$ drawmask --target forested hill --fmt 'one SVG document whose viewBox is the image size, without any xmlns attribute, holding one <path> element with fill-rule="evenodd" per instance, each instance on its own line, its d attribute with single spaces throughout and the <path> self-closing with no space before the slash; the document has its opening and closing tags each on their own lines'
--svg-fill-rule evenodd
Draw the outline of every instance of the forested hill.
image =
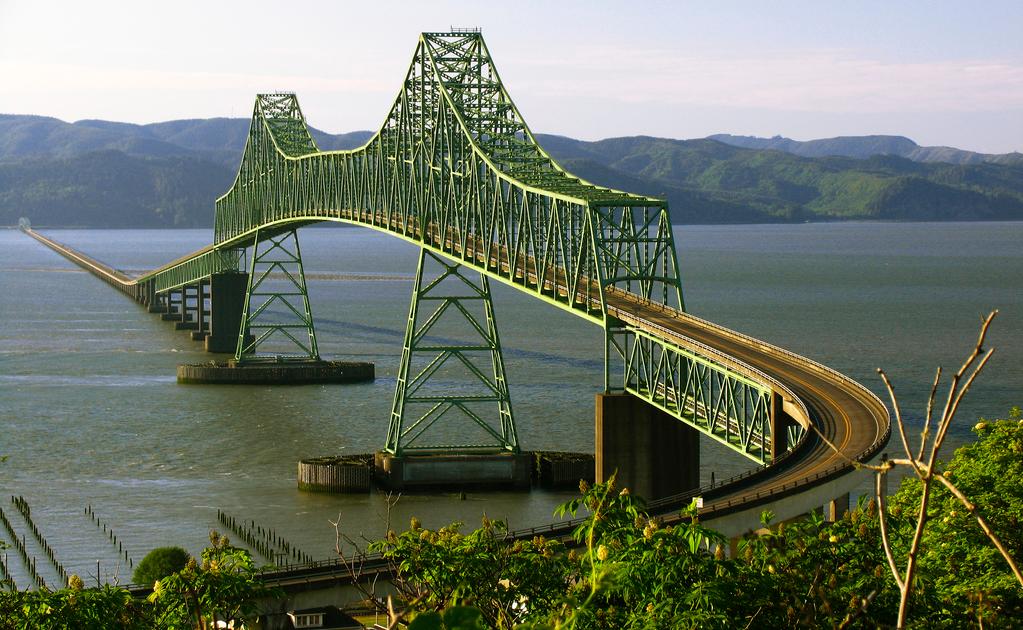
<svg viewBox="0 0 1023 630">
<path fill-rule="evenodd" d="M 920 146 L 910 139 L 902 136 L 880 135 L 838 137 L 805 141 L 798 141 L 780 136 L 769 138 L 716 134 L 707 138 L 732 145 L 745 148 L 778 150 L 806 157 L 822 157 L 833 156 L 859 158 L 867 158 L 877 155 L 892 155 L 920 162 L 940 162 L 958 164 L 994 163 L 1023 165 L 1023 153 L 1016 152 L 1005 154 L 987 154 L 941 146 Z"/>
<path fill-rule="evenodd" d="M 944 220 L 1023 219 L 1023 161 L 1010 156 L 950 157 L 961 163 L 935 161 L 936 152 L 909 152 L 907 158 L 882 149 L 894 143 L 871 137 L 838 139 L 848 152 L 876 145 L 879 154 L 863 158 L 796 155 L 792 147 L 748 148 L 709 138 L 685 141 L 645 137 L 629 137 L 586 142 L 560 136 L 539 135 L 540 142 L 566 169 L 589 181 L 639 193 L 666 196 L 676 223 L 721 223 L 859 219 L 910 220 Z M 211 227 L 214 200 L 231 186 L 244 145 L 250 120 L 224 118 L 174 121 L 144 125 L 99 121 L 66 122 L 39 116 L 0 115 L 0 225 L 14 225 L 23 215 L 39 226 L 122 227 Z M 335 135 L 313 130 L 321 150 L 360 147 L 372 134 L 364 131 Z M 895 146 L 910 147 L 899 140 Z"/>
</svg>

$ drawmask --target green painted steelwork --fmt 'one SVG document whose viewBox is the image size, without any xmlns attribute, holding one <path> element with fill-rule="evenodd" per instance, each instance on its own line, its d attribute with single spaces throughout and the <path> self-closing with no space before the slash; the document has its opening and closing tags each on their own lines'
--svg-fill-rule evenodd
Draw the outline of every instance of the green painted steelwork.
<svg viewBox="0 0 1023 630">
<path fill-rule="evenodd" d="M 478 281 L 473 281 L 463 273 L 464 266 L 421 248 L 385 449 L 395 455 L 411 452 L 484 450 L 519 452 L 510 395 L 507 382 L 488 278 L 480 272 Z M 442 419 L 449 429 L 457 423 L 458 434 L 464 438 L 461 444 L 431 442 L 431 429 Z M 460 330 L 469 330 L 473 341 L 457 343 L 444 338 L 443 324 L 451 324 L 451 318 Z M 428 262 L 440 267 L 440 272 L 435 278 L 423 280 Z M 435 305 L 435 309 L 424 318 L 420 312 L 420 305 Z M 452 386 L 452 371 L 462 377 Z M 496 410 L 497 423 L 486 420 Z M 469 441 L 474 433 L 478 436 L 475 441 Z"/>
<path fill-rule="evenodd" d="M 294 95 L 261 95 L 256 101 L 246 149 L 234 187 L 217 201 L 216 242 L 221 247 L 249 241 L 255 229 L 285 229 L 290 223 L 332 219 L 357 223 L 390 232 L 596 321 L 604 321 L 603 288 L 613 286 L 681 307 L 682 298 L 670 221 L 664 200 L 630 194 L 590 184 L 565 172 L 541 149 L 505 90 L 479 33 L 427 33 L 422 35 L 401 92 L 381 129 L 362 149 L 319 153 L 306 129 Z"/>
<path fill-rule="evenodd" d="M 262 236 L 258 231 L 251 252 L 247 287 L 235 358 L 237 363 L 247 363 L 290 360 L 320 360 L 297 232 L 292 230 L 287 232 Z M 283 352 L 277 347 L 268 351 L 260 351 L 282 341 L 289 351 Z"/>
<path fill-rule="evenodd" d="M 237 248 L 209 248 L 182 260 L 173 262 L 157 270 L 144 275 L 136 281 L 140 284 L 151 283 L 153 292 L 163 293 L 183 287 L 196 284 L 200 280 L 208 279 L 212 274 L 233 271 L 238 271 L 242 250 Z"/>
<path fill-rule="evenodd" d="M 380 130 L 363 147 L 348 151 L 318 151 L 294 94 L 262 94 L 256 99 L 244 154 L 233 187 L 216 202 L 215 243 L 191 260 L 179 261 L 142 278 L 160 291 L 193 283 L 218 267 L 236 267 L 239 250 L 318 221 L 337 221 L 366 226 L 415 243 L 431 258 L 442 257 L 601 325 L 606 331 L 605 389 L 629 391 L 759 462 L 768 461 L 772 451 L 770 387 L 738 370 L 643 329 L 625 326 L 609 313 L 607 294 L 627 295 L 647 303 L 684 310 L 678 263 L 666 201 L 594 185 L 566 172 L 539 145 L 509 95 L 479 32 L 422 33 L 403 84 Z M 388 447 L 393 453 L 408 446 L 401 389 L 396 396 Z M 502 438 L 501 449 L 517 444 L 513 438 Z M 612 365 L 620 363 L 622 380 L 612 374 Z M 408 388 L 407 371 L 398 388 Z M 444 400 L 457 403 L 457 391 Z"/>
<path fill-rule="evenodd" d="M 609 329 L 608 341 L 613 355 L 610 359 L 620 361 L 623 365 L 621 386 L 610 389 L 628 392 L 685 421 L 709 436 L 759 463 L 771 461 L 772 419 L 772 389 L 730 368 L 656 336 L 647 331 L 624 327 Z"/>
</svg>

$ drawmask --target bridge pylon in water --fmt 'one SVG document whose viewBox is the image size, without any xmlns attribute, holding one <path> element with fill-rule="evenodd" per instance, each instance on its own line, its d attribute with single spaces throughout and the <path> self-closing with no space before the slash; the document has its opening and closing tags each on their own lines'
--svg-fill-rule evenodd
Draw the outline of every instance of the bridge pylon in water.
<svg viewBox="0 0 1023 630">
<path fill-rule="evenodd" d="M 251 248 L 248 278 L 235 356 L 235 361 L 240 364 L 271 361 L 278 362 L 289 360 L 316 361 L 320 359 L 297 232 L 293 229 L 277 234 L 257 231 Z"/>
<path fill-rule="evenodd" d="M 394 455 L 413 454 L 417 452 L 519 452 L 511 401 L 488 277 L 421 248 L 384 451 Z M 434 277 L 427 275 L 427 266 L 439 267 Z M 457 340 L 448 336 L 459 333 Z M 470 340 L 463 339 L 467 331 Z"/>
</svg>

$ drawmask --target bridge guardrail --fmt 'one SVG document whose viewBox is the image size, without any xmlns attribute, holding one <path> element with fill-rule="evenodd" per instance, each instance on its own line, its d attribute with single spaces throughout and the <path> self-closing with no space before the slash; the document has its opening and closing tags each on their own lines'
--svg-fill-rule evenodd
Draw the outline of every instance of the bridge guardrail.
<svg viewBox="0 0 1023 630">
<path fill-rule="evenodd" d="M 834 380 L 851 385 L 872 400 L 880 407 L 887 411 L 887 407 L 878 396 L 861 384 L 836 370 L 807 357 L 775 345 L 696 316 L 650 300 L 635 296 L 646 307 L 666 313 L 691 319 L 708 328 L 716 330 L 734 338 L 742 340 L 748 345 L 784 355 L 799 362 L 810 366 L 816 370 L 826 374 Z M 885 428 L 877 435 L 872 443 L 863 453 L 866 459 L 873 457 L 890 436 L 891 430 L 890 419 Z M 695 340 L 690 340 L 695 344 L 709 348 Z M 750 370 L 763 373 L 750 365 Z M 720 353 L 711 349 L 716 355 Z M 764 375 L 773 381 L 770 376 Z M 795 400 L 799 399 L 792 394 Z"/>
</svg>

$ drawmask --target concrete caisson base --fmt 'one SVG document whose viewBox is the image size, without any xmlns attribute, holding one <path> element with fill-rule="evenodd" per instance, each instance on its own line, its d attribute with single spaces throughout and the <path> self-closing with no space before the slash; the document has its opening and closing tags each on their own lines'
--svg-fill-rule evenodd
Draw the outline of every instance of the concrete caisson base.
<svg viewBox="0 0 1023 630">
<path fill-rule="evenodd" d="M 298 467 L 298 490 L 318 492 L 339 493 L 367 492 L 371 489 L 373 473 L 373 462 L 374 458 L 372 454 L 362 455 L 322 457 L 299 461 Z"/>
<path fill-rule="evenodd" d="M 530 486 L 532 457 L 525 453 L 411 455 L 395 456 L 385 452 L 377 452 L 375 460 L 375 479 L 378 485 L 391 490 L 416 491 L 499 489 L 529 490 Z"/>
<path fill-rule="evenodd" d="M 593 455 L 583 453 L 538 451 L 532 454 L 535 460 L 534 475 L 534 483 L 544 489 L 566 489 L 577 488 L 582 480 L 591 483 L 595 480 L 595 459 Z"/>
<path fill-rule="evenodd" d="M 597 394 L 596 401 L 595 467 L 597 482 L 607 481 L 616 472 L 616 486 L 624 487 L 648 500 L 654 500 L 699 488 L 699 432 L 648 403 L 630 394 Z"/>
<path fill-rule="evenodd" d="M 263 384 L 286 385 L 311 384 L 340 384 L 370 381 L 374 379 L 375 367 L 373 363 L 363 362 L 319 361 L 243 364 L 236 364 L 231 361 L 226 363 L 185 364 L 177 366 L 177 382 L 184 384 Z"/>
</svg>

